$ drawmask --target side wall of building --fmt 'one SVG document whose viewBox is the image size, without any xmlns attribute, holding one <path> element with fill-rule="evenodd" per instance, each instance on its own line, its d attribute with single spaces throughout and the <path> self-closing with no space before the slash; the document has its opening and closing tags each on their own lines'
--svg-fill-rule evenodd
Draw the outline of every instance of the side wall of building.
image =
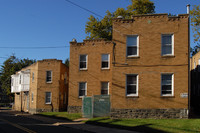
<svg viewBox="0 0 200 133">
<path fill-rule="evenodd" d="M 113 25 L 113 40 L 116 44 L 115 55 L 115 60 L 113 68 L 112 81 L 112 112 L 111 116 L 115 118 L 139 118 L 137 117 L 146 118 L 184 118 L 188 116 L 187 112 L 188 110 L 188 70 L 189 72 L 188 61 L 188 15 L 180 15 L 177 17 L 170 17 L 166 14 L 162 14 L 158 15 L 150 15 L 134 16 L 132 20 L 115 19 Z M 173 84 L 173 96 L 161 96 L 161 73 L 169 73 L 173 74 L 174 79 Z M 126 57 L 126 41 L 128 35 L 137 35 L 139 38 L 139 56 L 135 57 Z M 162 34 L 173 34 L 174 40 L 174 56 L 162 56 L 161 52 L 162 50 L 161 46 L 162 42 L 161 38 Z M 126 75 L 133 74 L 138 75 L 138 96 L 126 96 Z M 186 97 L 182 96 L 186 93 Z"/>
</svg>

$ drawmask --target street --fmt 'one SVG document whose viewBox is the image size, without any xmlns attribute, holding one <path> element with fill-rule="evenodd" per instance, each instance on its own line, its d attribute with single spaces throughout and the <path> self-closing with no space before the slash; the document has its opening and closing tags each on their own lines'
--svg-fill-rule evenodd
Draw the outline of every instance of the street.
<svg viewBox="0 0 200 133">
<path fill-rule="evenodd" d="M 87 131 L 76 129 L 65 126 L 63 126 L 59 124 L 55 120 L 50 118 L 46 118 L 46 119 L 40 116 L 31 115 L 26 113 L 17 112 L 9 110 L 2 110 L 1 108 L 0 113 L 0 133 L 26 133 L 24 132 L 33 133 L 44 133 L 48 131 L 48 133 L 52 133 L 56 132 L 63 133 L 61 132 L 69 133 L 73 132 L 74 133 L 87 133 Z M 60 122 L 64 122 L 63 120 L 61 121 L 57 121 Z M 41 119 L 43 120 L 40 120 Z M 66 123 L 66 120 L 65 121 Z"/>
</svg>

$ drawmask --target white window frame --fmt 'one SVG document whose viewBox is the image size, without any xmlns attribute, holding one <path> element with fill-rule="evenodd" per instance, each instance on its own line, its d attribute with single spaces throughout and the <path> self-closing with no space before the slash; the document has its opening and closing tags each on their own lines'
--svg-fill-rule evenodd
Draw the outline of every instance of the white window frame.
<svg viewBox="0 0 200 133">
<path fill-rule="evenodd" d="M 35 77 L 34 72 L 32 72 L 32 82 L 34 82 L 34 77 L 35 79 L 34 75 Z"/>
<path fill-rule="evenodd" d="M 161 37 L 161 55 L 164 56 L 174 56 L 174 34 L 170 33 L 168 34 L 162 34 Z M 171 43 L 172 47 L 172 53 L 170 54 L 163 54 L 163 36 L 171 36 L 172 44 Z"/>
<path fill-rule="evenodd" d="M 87 96 L 87 82 L 79 82 L 78 85 L 78 97 L 81 98 L 85 96 Z M 80 90 L 80 83 L 85 83 L 85 95 L 84 96 L 80 96 L 80 92 L 79 94 Z"/>
<path fill-rule="evenodd" d="M 110 54 L 101 54 L 101 69 L 109 69 L 110 67 Z M 108 67 L 103 67 L 102 64 L 103 61 L 102 58 L 103 55 L 108 55 Z"/>
<path fill-rule="evenodd" d="M 53 73 L 52 70 L 47 70 L 46 73 L 46 83 L 52 83 L 52 77 Z M 48 79 L 47 75 L 48 77 L 47 73 L 50 72 L 51 72 L 51 80 L 49 81 L 47 81 L 47 77 Z"/>
<path fill-rule="evenodd" d="M 174 96 L 174 73 L 161 73 L 161 96 Z M 172 79 L 171 88 L 172 93 L 170 94 L 162 94 L 162 75 L 172 75 Z"/>
<path fill-rule="evenodd" d="M 139 75 L 137 74 L 126 74 L 126 95 L 127 97 L 132 96 L 138 96 L 139 84 Z M 136 76 L 136 94 L 127 94 L 127 84 L 128 86 L 127 81 L 127 76 Z"/>
<path fill-rule="evenodd" d="M 31 99 L 32 103 L 34 100 L 34 93 L 32 92 Z"/>
<path fill-rule="evenodd" d="M 139 55 L 139 35 L 127 35 L 126 38 L 126 56 L 129 57 L 138 57 Z M 127 45 L 129 44 L 127 44 L 128 42 L 128 37 L 137 37 L 137 46 L 136 44 L 137 50 L 137 54 L 135 55 L 128 55 L 128 47 L 132 47 Z M 131 46 L 134 47 L 136 46 Z"/>
<path fill-rule="evenodd" d="M 101 84 L 101 90 L 102 92 L 102 83 L 107 83 L 108 84 L 108 88 L 107 89 L 108 93 L 107 94 L 103 94 L 101 93 L 101 95 L 109 95 L 109 82 L 107 81 L 102 81 Z"/>
<path fill-rule="evenodd" d="M 79 56 L 79 70 L 87 70 L 88 64 L 88 55 L 86 54 L 82 54 L 80 55 Z M 81 60 L 80 61 L 81 57 L 80 59 L 81 56 L 86 56 L 86 68 L 80 68 Z"/>
<path fill-rule="evenodd" d="M 51 92 L 45 92 L 45 104 L 51 104 L 52 100 L 52 93 Z M 48 93 L 50 94 L 50 102 L 47 102 L 47 96 L 46 98 L 47 94 Z"/>
</svg>

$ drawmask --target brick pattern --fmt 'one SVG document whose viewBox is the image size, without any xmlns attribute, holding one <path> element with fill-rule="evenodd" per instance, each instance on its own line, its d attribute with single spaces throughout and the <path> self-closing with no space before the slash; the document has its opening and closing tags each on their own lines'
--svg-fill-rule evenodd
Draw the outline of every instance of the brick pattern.
<svg viewBox="0 0 200 133">
<path fill-rule="evenodd" d="M 68 83 L 67 81 L 65 84 L 65 72 L 69 78 L 69 73 L 68 69 L 64 64 L 63 65 L 61 60 L 51 59 L 47 59 L 39 61 L 38 61 L 30 66 L 23 69 L 21 71 L 25 70 L 30 69 L 30 82 L 29 99 L 29 103 L 27 103 L 27 100 L 23 100 L 22 103 L 22 109 L 23 111 L 27 111 L 31 113 L 34 113 L 48 111 L 58 111 L 65 110 L 67 109 Z M 21 94 L 19 95 L 15 94 L 15 109 L 17 110 L 21 110 Z M 50 71 L 48 70 L 52 71 L 52 82 L 50 83 L 46 83 L 46 71 Z M 51 104 L 45 104 L 45 92 L 51 92 Z M 64 104 L 64 96 L 66 92 L 66 101 Z M 34 80 L 32 79 L 33 77 L 33 72 L 34 74 Z M 29 108 L 27 108 L 27 104 L 29 104 Z M 33 102 L 32 99 L 32 92 L 33 94 Z M 22 99 L 24 99 L 24 97 L 22 94 Z"/>
<path fill-rule="evenodd" d="M 101 82 L 106 81 L 110 83 L 109 88 L 113 87 L 112 86 L 112 59 L 112 55 L 113 43 L 111 42 L 107 42 L 103 40 L 93 40 L 89 41 L 85 39 L 83 43 L 76 43 L 71 42 L 70 45 L 70 58 L 69 77 L 70 77 L 69 82 L 69 106 L 82 106 L 82 98 L 79 98 L 79 90 L 78 92 L 79 86 L 79 82 L 87 82 L 87 96 L 98 95 L 102 94 L 101 93 Z M 87 70 L 79 70 L 79 56 L 82 54 L 87 54 L 88 56 L 88 60 L 87 64 L 88 68 Z M 101 55 L 103 54 L 110 54 L 110 64 L 109 62 L 110 68 L 108 69 L 101 69 Z M 112 92 L 111 88 L 109 91 L 110 95 Z"/>
<path fill-rule="evenodd" d="M 188 114 L 180 115 L 181 110 L 188 110 L 188 98 L 181 97 L 182 94 L 188 94 L 189 70 L 189 43 L 188 34 L 189 18 L 188 14 L 184 14 L 174 17 L 170 17 L 166 14 L 154 14 L 150 15 L 141 15 L 133 16 L 132 19 L 113 19 L 113 38 L 112 43 L 99 40 L 86 40 L 82 43 L 72 42 L 70 44 L 70 70 L 69 74 L 70 78 L 69 85 L 69 102 L 70 110 L 72 110 L 74 106 L 82 106 L 82 99 L 78 97 L 78 82 L 85 81 L 88 83 L 87 92 L 87 96 L 100 95 L 100 81 L 110 81 L 110 89 L 112 114 L 118 117 L 117 114 L 118 110 L 126 114 L 126 109 L 134 110 L 138 109 L 141 110 L 141 117 L 152 117 L 156 114 L 158 118 L 186 118 Z M 161 73 L 173 73 L 174 77 L 174 96 L 166 97 L 161 96 Z M 138 35 L 139 39 L 139 57 L 126 57 L 126 39 L 127 35 Z M 173 34 L 174 38 L 174 55 L 170 56 L 161 56 L 161 38 L 162 34 Z M 138 74 L 138 97 L 126 97 L 126 74 Z M 101 60 L 100 55 L 103 53 L 110 53 L 112 62 L 110 70 L 104 71 L 100 70 L 100 64 Z M 88 69 L 84 71 L 79 70 L 79 54 L 88 54 Z M 146 110 L 160 113 L 150 113 L 153 115 L 145 116 L 148 114 L 142 113 Z M 119 115 L 121 118 L 123 115 Z"/>
</svg>

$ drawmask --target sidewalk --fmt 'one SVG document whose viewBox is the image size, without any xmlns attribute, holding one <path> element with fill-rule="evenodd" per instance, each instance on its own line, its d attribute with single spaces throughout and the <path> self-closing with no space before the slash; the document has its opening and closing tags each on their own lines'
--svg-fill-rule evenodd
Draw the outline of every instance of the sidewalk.
<svg viewBox="0 0 200 133">
<path fill-rule="evenodd" d="M 82 119 L 78 119 L 74 121 L 69 121 L 61 119 L 52 118 L 44 116 L 38 115 L 33 115 L 26 113 L 22 113 L 20 112 L 15 115 L 31 118 L 34 119 L 41 121 L 45 123 L 51 123 L 53 125 L 58 126 L 62 126 L 70 128 L 78 129 L 80 130 L 92 132 L 97 133 L 138 133 L 138 132 L 126 130 L 123 130 L 114 128 L 110 128 L 101 126 L 86 124 L 83 122 L 80 121 L 85 120 L 84 118 Z"/>
</svg>

